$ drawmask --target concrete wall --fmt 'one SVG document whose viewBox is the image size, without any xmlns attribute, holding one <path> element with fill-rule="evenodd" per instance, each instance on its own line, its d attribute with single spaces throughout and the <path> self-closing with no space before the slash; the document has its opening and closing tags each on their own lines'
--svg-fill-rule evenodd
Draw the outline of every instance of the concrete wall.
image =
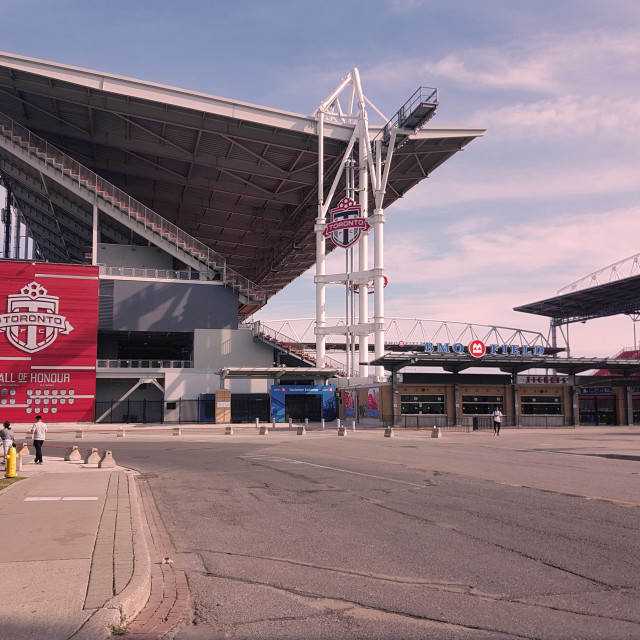
<svg viewBox="0 0 640 640">
<path fill-rule="evenodd" d="M 213 282 L 187 281 L 150 281 L 100 278 L 100 291 L 99 329 L 118 331 L 147 331 L 190 332 L 196 329 L 235 329 L 238 324 L 238 301 L 237 294 L 229 288 Z"/>
<path fill-rule="evenodd" d="M 174 269 L 174 258 L 158 247 L 149 247 L 111 244 L 100 243 L 98 246 L 97 263 L 117 267 L 130 267 L 156 269 Z"/>
<path fill-rule="evenodd" d="M 252 331 L 245 329 L 234 330 L 230 329 L 195 329 L 194 334 L 194 368 L 218 370 L 223 367 L 273 367 L 273 349 L 260 342 L 254 341 Z"/>
<path fill-rule="evenodd" d="M 220 388 L 220 377 L 215 373 L 218 369 L 212 370 L 185 369 L 176 371 L 165 371 L 165 400 L 169 401 L 180 399 L 197 399 L 203 394 L 214 394 L 216 390 Z M 261 379 L 254 380 L 236 379 L 227 381 L 227 388 L 234 393 L 267 393 L 273 381 Z"/>
</svg>

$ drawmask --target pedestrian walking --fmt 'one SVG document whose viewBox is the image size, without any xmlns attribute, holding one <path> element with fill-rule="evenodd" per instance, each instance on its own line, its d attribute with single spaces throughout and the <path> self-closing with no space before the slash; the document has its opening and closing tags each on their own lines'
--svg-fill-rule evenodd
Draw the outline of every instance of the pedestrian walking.
<svg viewBox="0 0 640 640">
<path fill-rule="evenodd" d="M 33 441 L 35 449 L 35 464 L 43 464 L 42 455 L 42 447 L 45 440 L 47 429 L 47 425 L 42 421 L 42 417 L 38 415 L 35 419 L 36 421 L 33 425 L 31 431 L 33 435 Z"/>
<path fill-rule="evenodd" d="M 499 436 L 500 432 L 500 428 L 503 414 L 501 413 L 500 408 L 496 406 L 492 414 L 494 427 L 494 434 Z"/>
<path fill-rule="evenodd" d="M 3 447 L 4 451 L 4 456 L 6 456 L 10 447 L 15 444 L 15 438 L 9 421 L 4 421 L 3 427 L 0 431 L 0 440 L 2 440 Z M 3 456 L 3 462 L 5 459 Z"/>
</svg>

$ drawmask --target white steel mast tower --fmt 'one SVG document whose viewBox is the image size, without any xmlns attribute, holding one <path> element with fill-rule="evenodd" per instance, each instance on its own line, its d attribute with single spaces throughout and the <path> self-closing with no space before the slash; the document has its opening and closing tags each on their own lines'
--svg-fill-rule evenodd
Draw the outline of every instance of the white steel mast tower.
<svg viewBox="0 0 640 640">
<path fill-rule="evenodd" d="M 384 222 L 383 203 L 393 152 L 399 141 L 412 134 L 434 114 L 437 106 L 437 90 L 429 89 L 428 100 L 423 100 L 422 88 L 401 108 L 393 121 L 389 121 L 363 94 L 358 70 L 354 68 L 319 106 L 316 112 L 318 141 L 318 214 L 315 227 L 316 237 L 316 356 L 319 364 L 325 361 L 327 334 L 344 333 L 347 352 L 347 362 L 352 359 L 347 375 L 355 374 L 355 347 L 349 356 L 350 346 L 358 339 L 358 376 L 369 377 L 369 339 L 373 334 L 375 359 L 383 356 L 385 327 L 384 310 L 384 287 L 386 280 L 384 264 Z M 360 214 L 367 223 L 360 224 L 357 267 L 353 259 L 344 273 L 326 274 L 326 233 L 332 221 L 327 222 L 327 215 L 343 173 L 352 163 L 354 149 L 358 149 L 353 180 L 346 177 L 347 194 L 356 193 Z M 324 170 L 324 121 L 338 122 L 353 126 L 353 132 L 329 191 L 325 199 Z M 326 326 L 326 288 L 327 284 L 344 284 L 347 288 L 347 317 L 344 327 Z M 387 123 L 375 140 L 371 141 L 366 108 L 368 103 Z M 369 321 L 368 292 L 373 285 L 374 317 Z M 369 266 L 369 235 L 372 230 L 374 243 L 373 268 Z M 359 294 L 357 323 L 349 309 L 354 309 L 353 297 L 357 288 Z M 339 99 L 343 92 L 348 94 L 347 109 L 343 110 Z M 381 380 L 384 374 L 383 367 L 376 367 L 375 378 Z M 373 213 L 369 211 L 369 184 L 373 195 Z"/>
</svg>

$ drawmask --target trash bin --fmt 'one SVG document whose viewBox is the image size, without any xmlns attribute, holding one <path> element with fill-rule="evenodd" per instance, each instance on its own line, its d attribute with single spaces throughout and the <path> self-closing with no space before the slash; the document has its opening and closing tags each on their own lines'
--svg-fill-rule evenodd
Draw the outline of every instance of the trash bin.
<svg viewBox="0 0 640 640">
<path fill-rule="evenodd" d="M 474 417 L 472 418 L 473 424 L 473 431 L 475 431 L 479 429 L 479 419 L 478 417 Z"/>
</svg>

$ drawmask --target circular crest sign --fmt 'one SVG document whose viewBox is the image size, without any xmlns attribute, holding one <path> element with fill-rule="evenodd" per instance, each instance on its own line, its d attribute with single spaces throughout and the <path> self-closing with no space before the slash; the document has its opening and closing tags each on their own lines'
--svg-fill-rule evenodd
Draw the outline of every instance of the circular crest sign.
<svg viewBox="0 0 640 640">
<path fill-rule="evenodd" d="M 478 358 L 482 357 L 486 352 L 486 348 L 484 343 L 480 340 L 474 340 L 469 343 L 469 352 L 473 357 Z"/>
</svg>

